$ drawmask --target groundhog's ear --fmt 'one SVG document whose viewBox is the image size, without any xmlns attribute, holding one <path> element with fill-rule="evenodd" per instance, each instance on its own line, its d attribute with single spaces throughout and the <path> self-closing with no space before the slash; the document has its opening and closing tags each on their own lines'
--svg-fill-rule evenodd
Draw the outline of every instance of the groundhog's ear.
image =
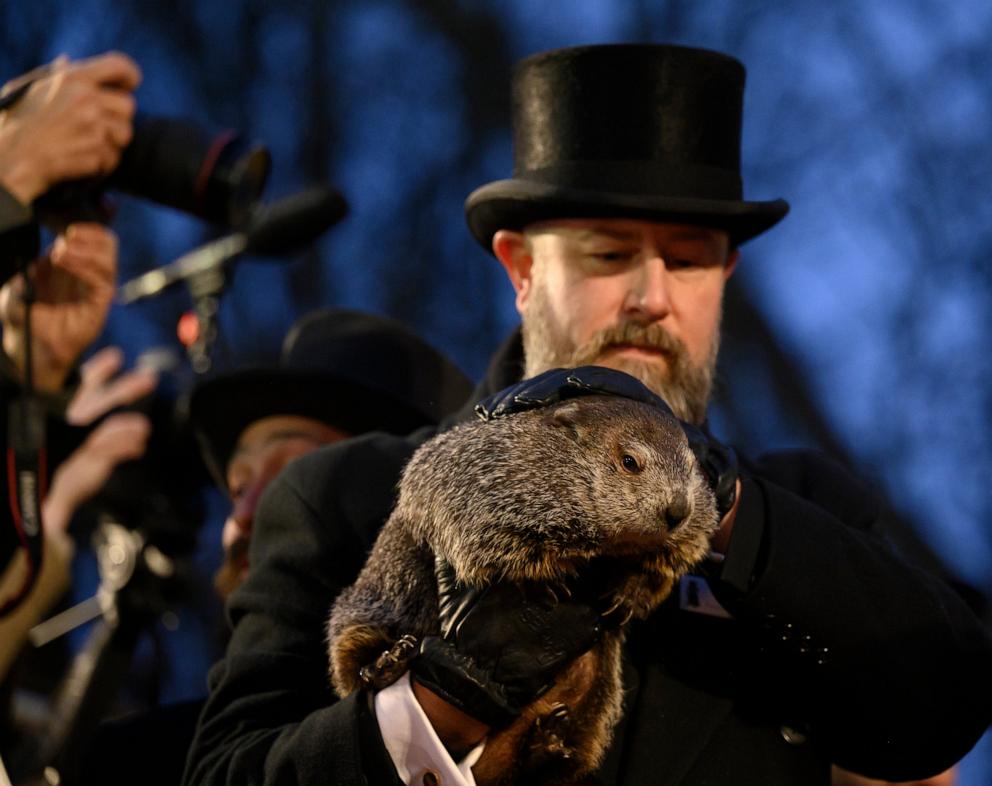
<svg viewBox="0 0 992 786">
<path fill-rule="evenodd" d="M 583 442 L 588 432 L 589 424 L 581 406 L 577 401 L 570 401 L 554 408 L 548 417 L 548 421 L 551 426 L 564 429 L 570 438 L 579 443 Z"/>
</svg>

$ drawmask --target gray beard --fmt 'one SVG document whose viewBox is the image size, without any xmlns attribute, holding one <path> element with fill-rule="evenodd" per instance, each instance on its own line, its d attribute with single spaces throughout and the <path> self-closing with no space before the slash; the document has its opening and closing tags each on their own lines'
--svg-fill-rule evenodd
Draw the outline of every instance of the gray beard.
<svg viewBox="0 0 992 786">
<path fill-rule="evenodd" d="M 720 330 L 716 331 L 709 355 L 702 366 L 693 365 L 683 342 L 656 323 L 645 325 L 627 323 L 599 331 L 581 346 L 576 346 L 553 319 L 543 282 L 536 278 L 522 325 L 526 378 L 531 377 L 553 368 L 569 368 L 586 365 L 606 365 L 634 376 L 667 402 L 677 417 L 688 422 L 699 424 L 704 421 L 713 383 L 720 340 Z M 666 362 L 665 366 L 619 357 L 602 360 L 601 355 L 606 348 L 617 343 L 647 347 L 663 352 Z"/>
</svg>

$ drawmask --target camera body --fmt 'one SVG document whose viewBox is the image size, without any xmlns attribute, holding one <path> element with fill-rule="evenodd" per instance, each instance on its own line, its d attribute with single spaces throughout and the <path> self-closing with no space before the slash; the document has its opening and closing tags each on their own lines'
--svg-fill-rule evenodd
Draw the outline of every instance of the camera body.
<svg viewBox="0 0 992 786">
<path fill-rule="evenodd" d="M 60 183 L 36 200 L 34 207 L 40 219 L 57 229 L 73 221 L 92 220 L 105 222 L 110 218 L 103 197 L 106 190 L 117 190 L 189 213 L 212 223 L 235 228 L 244 224 L 266 184 L 272 159 L 266 148 L 230 130 L 215 131 L 188 120 L 137 113 L 134 120 L 132 140 L 124 150 L 116 169 L 105 178 L 88 178 Z"/>
<path fill-rule="evenodd" d="M 57 232 L 71 223 L 83 221 L 109 223 L 112 211 L 104 193 L 115 190 L 177 209 L 223 227 L 238 229 L 246 223 L 266 184 L 271 166 L 271 156 L 264 146 L 230 130 L 216 131 L 189 120 L 137 113 L 134 120 L 132 140 L 123 151 L 117 167 L 108 176 L 84 178 L 58 183 L 34 201 L 33 210 L 38 221 Z M 22 267 L 39 253 L 39 234 L 36 226 L 30 223 L 4 236 L 4 248 L 0 248 L 0 286 Z M 7 106 L 29 87 L 29 82 L 7 97 Z"/>
</svg>

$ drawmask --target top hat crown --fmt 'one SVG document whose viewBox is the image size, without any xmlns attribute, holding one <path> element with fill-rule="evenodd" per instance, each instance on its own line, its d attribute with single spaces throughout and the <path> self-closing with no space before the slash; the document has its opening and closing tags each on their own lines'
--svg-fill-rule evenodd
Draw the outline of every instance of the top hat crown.
<svg viewBox="0 0 992 786">
<path fill-rule="evenodd" d="M 786 201 L 745 202 L 740 172 L 740 146 L 745 69 L 738 60 L 718 52 L 671 45 L 601 45 L 555 50 L 528 57 L 518 65 L 513 80 L 514 178 L 488 184 L 474 191 L 466 201 L 466 213 L 471 232 L 488 249 L 498 228 L 520 229 L 530 223 L 554 218 L 625 217 L 698 224 L 727 230 L 734 246 L 758 234 L 779 221 L 789 211 Z"/>
</svg>

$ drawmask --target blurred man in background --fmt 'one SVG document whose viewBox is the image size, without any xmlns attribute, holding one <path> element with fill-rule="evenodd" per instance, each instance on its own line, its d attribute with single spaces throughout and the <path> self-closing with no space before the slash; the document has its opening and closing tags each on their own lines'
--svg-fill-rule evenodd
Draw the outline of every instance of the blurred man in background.
<svg viewBox="0 0 992 786">
<path fill-rule="evenodd" d="M 242 369 L 213 377 L 195 386 L 190 402 L 190 418 L 209 470 L 232 504 L 222 534 L 223 563 L 214 580 L 218 593 L 225 600 L 249 574 L 249 548 L 256 506 L 267 485 L 293 460 L 322 446 L 374 431 L 400 435 L 437 423 L 468 398 L 472 384 L 457 367 L 417 335 L 392 319 L 348 310 L 328 308 L 306 314 L 287 333 L 278 365 Z M 139 774 L 143 783 L 175 786 L 181 779 L 186 754 L 203 701 L 197 700 L 104 724 L 83 765 L 82 782 L 102 785 L 132 783 Z"/>
<path fill-rule="evenodd" d="M 256 505 L 265 488 L 290 460 L 323 445 L 375 430 L 400 435 L 437 423 L 466 400 L 471 392 L 471 383 L 447 358 L 398 322 L 383 317 L 341 309 L 323 309 L 302 317 L 287 334 L 278 367 L 243 369 L 205 381 L 195 388 L 190 403 L 190 417 L 205 459 L 219 487 L 227 493 L 232 505 L 223 533 L 224 563 L 216 578 L 217 589 L 224 599 L 240 584 L 248 571 L 248 548 Z"/>
</svg>

